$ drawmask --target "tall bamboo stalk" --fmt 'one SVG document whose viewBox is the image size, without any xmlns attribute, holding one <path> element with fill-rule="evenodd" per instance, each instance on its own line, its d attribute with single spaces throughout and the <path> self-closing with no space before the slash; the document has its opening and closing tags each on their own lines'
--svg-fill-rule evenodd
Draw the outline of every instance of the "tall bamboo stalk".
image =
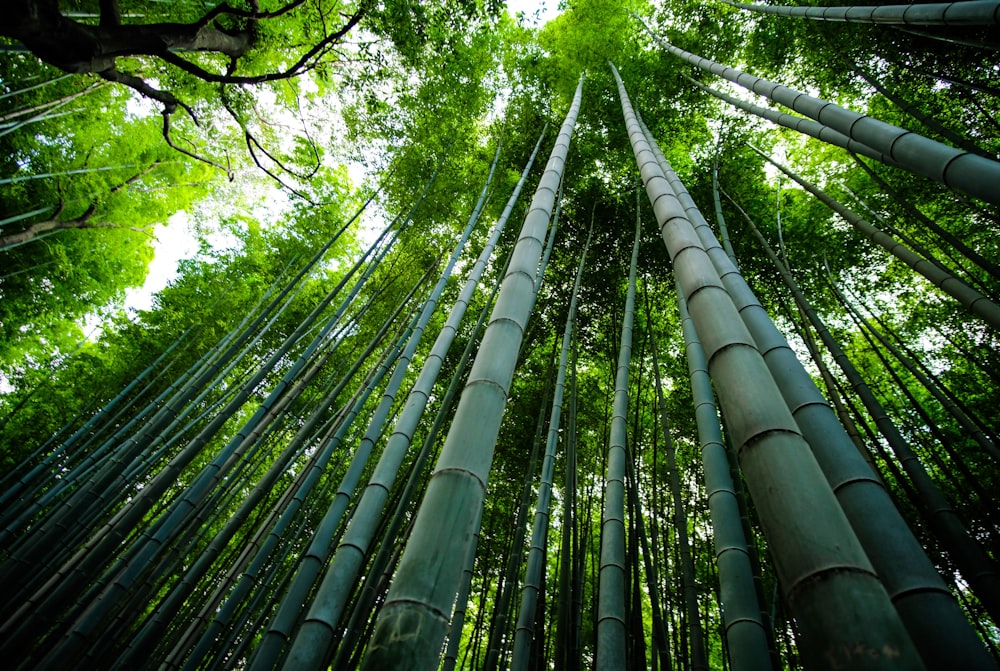
<svg viewBox="0 0 1000 671">
<path fill-rule="evenodd" d="M 969 0 L 957 2 L 864 6 L 796 6 L 762 5 L 742 3 L 731 0 L 720 0 L 731 6 L 758 13 L 826 21 L 900 25 L 941 26 L 990 26 L 1000 24 L 1000 3 L 996 0 Z"/>
<path fill-rule="evenodd" d="M 967 284 L 940 265 L 922 257 L 880 230 L 869 222 L 844 206 L 814 185 L 784 166 L 775 161 L 756 148 L 751 148 L 837 213 L 860 232 L 912 268 L 941 290 L 957 300 L 970 312 L 984 321 L 993 328 L 1000 330 L 1000 306 Z"/>
<path fill-rule="evenodd" d="M 995 188 L 1000 181 L 1000 162 L 960 150 L 862 114 L 857 113 L 834 104 L 682 50 L 662 40 L 643 22 L 642 24 L 653 38 L 668 52 L 704 70 L 725 78 L 809 117 L 889 157 L 902 167 L 995 205 L 1000 205 L 1000 191 Z"/>
<path fill-rule="evenodd" d="M 629 366 L 631 357 L 636 278 L 639 243 L 641 236 L 641 216 L 637 207 L 635 236 L 632 251 L 616 371 L 610 437 L 605 478 L 605 494 L 601 528 L 601 537 L 595 668 L 599 671 L 626 668 L 626 618 L 625 597 L 626 593 L 625 518 L 625 486 L 628 436 L 626 421 L 628 409 Z"/>
<path fill-rule="evenodd" d="M 928 521 L 937 535 L 947 546 L 954 562 L 961 568 L 963 576 L 991 614 L 997 618 L 1000 601 L 1000 575 L 995 564 L 963 526 L 955 511 L 946 500 L 850 360 L 800 290 L 789 272 L 781 265 L 758 230 L 756 235 L 798 304 L 803 310 L 875 421 L 880 431 L 892 448 L 921 498 Z M 954 633 L 943 638 L 942 645 L 958 645 L 949 639 L 953 635 L 959 642 L 966 641 L 956 649 L 965 650 L 973 661 L 978 656 L 976 648 L 962 632 L 966 627 L 955 626 Z M 916 615 L 906 615 L 914 628 L 923 632 L 921 645 L 927 646 L 941 634 L 937 627 L 930 627 Z M 895 536 L 891 543 L 887 543 L 885 534 L 878 528 L 870 532 L 876 537 L 869 542 L 888 550 L 905 537 Z M 940 607 L 944 613 L 951 609 L 948 599 L 942 599 Z M 860 516 L 869 515 L 866 507 L 854 513 Z M 984 668 L 993 668 L 991 659 Z M 894 552 L 892 558 L 885 561 L 897 560 Z"/>
<path fill-rule="evenodd" d="M 549 521 L 549 510 L 556 452 L 559 435 L 566 375 L 580 286 L 591 238 L 589 233 L 581 255 L 573 287 L 565 325 L 549 421 L 549 425 L 538 491 L 529 552 L 522 585 L 521 598 L 514 638 L 512 658 L 510 668 L 516 671 L 522 671 L 528 668 L 534 631 L 538 594 L 541 589 L 541 579 Z"/>
<path fill-rule="evenodd" d="M 468 548 L 476 532 L 497 436 L 524 329 L 533 303 L 535 281 L 543 245 L 580 104 L 583 81 L 582 77 L 570 108 L 529 209 L 495 307 L 433 475 L 416 515 L 412 537 L 403 553 L 361 668 L 375 670 L 436 666 L 449 625 L 450 616 L 459 587 Z"/>
<path fill-rule="evenodd" d="M 924 668 L 916 650 L 792 416 L 729 295 L 657 161 L 631 107 L 623 82 L 614 69 L 630 141 L 677 277 L 708 360 L 709 369 L 739 454 L 739 460 L 771 549 L 785 595 L 800 625 L 800 649 L 814 668 L 833 669 L 847 664 L 859 668 L 883 668 L 889 663 L 898 668 Z"/>
<path fill-rule="evenodd" d="M 435 342 L 416 381 L 407 397 L 404 409 L 399 418 L 353 514 L 351 524 L 334 554 L 303 623 L 292 644 L 285 667 L 299 669 L 319 667 L 330 642 L 373 535 L 396 475 L 410 445 L 411 437 L 423 413 L 441 367 L 481 276 L 510 215 L 545 134 L 544 129 L 501 216 L 494 225 L 487 242 L 469 274 L 462 291 Z M 462 241 L 467 239 L 479 217 L 500 155 L 498 147 L 488 178 L 463 234 Z M 449 262 L 449 275 L 461 249 L 459 245 Z M 435 292 L 439 295 L 447 278 L 444 274 Z"/>
<path fill-rule="evenodd" d="M 890 157 L 827 126 L 812 120 L 792 115 L 756 105 L 739 99 L 705 85 L 689 77 L 685 76 L 687 80 L 701 90 L 719 99 L 747 112 L 785 127 L 828 143 L 877 160 L 890 165 L 896 165 Z"/>
<path fill-rule="evenodd" d="M 742 297 L 737 304 L 780 387 L 786 401 L 829 481 L 839 501 L 929 668 L 943 668 L 957 661 L 963 668 L 992 669 L 996 667 L 979 643 L 955 600 L 886 491 L 880 478 L 872 471 L 795 355 L 744 282 L 734 274 L 725 274 L 724 279 L 730 279 L 731 295 Z M 741 213 L 759 241 L 764 239 L 742 209 Z M 775 253 L 766 246 L 765 252 L 776 266 L 781 263 Z M 719 265 L 725 263 L 717 252 L 713 257 Z M 781 264 L 781 274 L 790 277 L 787 267 Z"/>
<path fill-rule="evenodd" d="M 891 185 L 856 155 L 852 155 L 855 161 L 883 191 L 887 193 L 907 214 L 932 232 L 943 241 L 984 270 L 995 280 L 1000 280 L 1000 266 L 983 256 L 959 238 L 939 225 L 918 209 L 913 204 L 905 195 Z"/>
<path fill-rule="evenodd" d="M 493 608 L 494 615 L 489 628 L 489 641 L 485 663 L 482 668 L 486 671 L 495 671 L 499 666 L 504 641 L 511 643 L 507 624 L 513 614 L 513 594 L 518 583 L 517 577 L 524 562 L 524 543 L 527 532 L 527 519 L 531 502 L 539 455 L 542 451 L 542 446 L 546 423 L 546 411 L 549 407 L 554 383 L 551 370 L 546 376 L 545 390 L 536 421 L 536 430 L 522 485 L 519 507 L 512 521 L 515 526 L 512 532 L 512 539 L 507 552 L 507 561 L 502 584 L 497 584 Z M 552 370 L 557 366 L 554 360 L 556 342 L 553 340 Z"/>
<path fill-rule="evenodd" d="M 580 668 L 579 647 L 577 629 L 582 615 L 579 608 L 580 591 L 578 566 L 581 553 L 579 541 L 577 457 L 578 438 L 577 431 L 577 408 L 578 396 L 577 371 L 579 338 L 574 338 L 570 371 L 570 404 L 566 435 L 566 453 L 563 482 L 562 536 L 560 546 L 559 597 L 557 604 L 555 656 L 554 665 L 556 671 L 575 671 Z"/>
</svg>

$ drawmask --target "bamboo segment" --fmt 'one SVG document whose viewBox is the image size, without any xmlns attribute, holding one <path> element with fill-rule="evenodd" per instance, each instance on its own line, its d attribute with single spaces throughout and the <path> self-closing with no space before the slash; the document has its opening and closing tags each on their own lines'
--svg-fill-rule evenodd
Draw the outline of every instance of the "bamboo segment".
<svg viewBox="0 0 1000 671">
<path fill-rule="evenodd" d="M 890 157 L 867 146 L 829 127 L 817 122 L 749 103 L 704 85 L 694 79 L 685 77 L 689 81 L 703 91 L 712 95 L 721 100 L 752 114 L 828 143 L 868 157 L 890 165 L 897 165 Z"/>
<path fill-rule="evenodd" d="M 607 460 L 606 485 L 601 539 L 595 668 L 599 671 L 609 671 L 624 668 L 626 664 L 626 620 L 625 597 L 626 592 L 625 543 L 625 485 L 627 453 L 627 428 L 629 367 L 631 356 L 636 274 L 640 235 L 640 220 L 638 215 L 630 265 L 628 291 L 625 304 L 616 373 L 610 437 Z"/>
<path fill-rule="evenodd" d="M 942 539 L 972 590 L 979 598 L 988 611 L 995 615 L 1000 604 L 1000 575 L 995 564 L 963 526 L 957 514 L 934 483 L 907 442 L 903 438 L 859 373 L 795 283 L 790 273 L 780 264 L 758 231 L 757 236 L 794 297 L 796 302 L 809 319 L 856 392 L 860 397 L 898 458 L 925 507 L 928 520 L 937 535 Z M 887 541 L 881 529 L 872 529 L 873 543 L 881 543 L 886 550 L 904 541 L 901 537 Z M 927 627 L 927 622 L 921 622 L 919 613 L 911 616 L 916 627 Z M 941 634 L 930 627 L 925 634 L 936 639 Z M 867 507 L 859 506 L 858 515 L 867 515 Z M 962 628 L 956 628 L 955 637 L 962 633 Z M 947 607 L 948 599 L 942 603 Z M 948 645 L 959 645 L 953 641 Z"/>
<path fill-rule="evenodd" d="M 686 302 L 678 285 L 678 298 L 695 410 L 695 416 L 701 448 L 720 582 L 720 597 L 724 606 L 723 613 L 727 642 L 733 669 L 746 671 L 773 668 L 766 631 L 754 585 L 747 540 L 741 524 L 739 507 L 726 453 L 704 352 L 688 311 Z M 692 215 L 698 212 L 683 186 L 666 164 L 645 125 L 639 121 L 653 152 L 666 172 L 674 192 Z M 707 228 L 702 217 L 699 222 Z"/>
<path fill-rule="evenodd" d="M 546 229 L 552 212 L 581 99 L 582 77 L 525 220 L 488 326 L 439 459 L 415 519 L 411 539 L 402 556 L 361 667 L 369 670 L 436 667 L 462 577 L 468 547 L 476 533 L 495 445 L 523 333 L 533 303 L 534 287 Z"/>
<path fill-rule="evenodd" d="M 730 262 L 685 190 L 681 197 L 703 243 L 764 358 L 786 402 L 889 594 L 929 668 L 942 668 L 954 662 L 963 668 L 994 669 L 994 665 L 979 643 L 954 599 L 879 480 L 854 446 L 850 438 L 798 359 L 737 270 Z M 667 173 L 676 191 L 681 193 L 683 187 L 669 166 Z"/>
<path fill-rule="evenodd" d="M 817 669 L 925 668 L 907 633 L 794 420 L 751 337 L 654 156 L 631 107 L 624 85 L 614 70 L 631 145 L 677 277 L 708 360 L 710 372 L 737 449 L 740 463 L 769 543 L 783 591 L 801 629 L 800 649 L 808 665 Z"/>
<path fill-rule="evenodd" d="M 902 25 L 937 26 L 992 26 L 1000 23 L 1000 3 L 996 0 L 971 0 L 943 3 L 921 3 L 894 5 L 862 6 L 792 6 L 760 5 L 741 3 L 730 0 L 720 0 L 726 4 L 753 12 L 790 17 L 799 17 L 823 21 Z"/>
<path fill-rule="evenodd" d="M 733 671 L 754 671 L 773 668 L 766 631 L 756 593 L 747 541 L 740 519 L 740 513 L 712 390 L 706 359 L 686 305 L 679 291 L 678 296 L 699 439 L 701 445 L 706 489 L 711 517 L 720 584 L 720 598 L 724 608 L 724 622 Z"/>
<path fill-rule="evenodd" d="M 751 148 L 837 213 L 864 235 L 885 249 L 919 273 L 938 288 L 958 301 L 970 312 L 984 321 L 993 328 L 1000 330 L 1000 306 L 967 284 L 950 272 L 920 256 L 855 213 L 803 178 L 767 156 L 752 146 Z"/>
<path fill-rule="evenodd" d="M 723 247 L 735 267 L 739 267 L 732 244 L 722 208 L 720 193 L 718 163 L 718 148 L 713 160 L 712 179 L 713 203 L 714 209 Z"/>
<path fill-rule="evenodd" d="M 543 131 L 501 216 L 495 224 L 488 240 L 471 270 L 461 293 L 436 340 L 377 464 L 355 509 L 351 523 L 331 561 L 304 623 L 292 646 L 285 667 L 301 669 L 319 667 L 354 585 L 399 469 L 409 447 L 412 436 L 423 413 L 441 367 L 474 292 L 523 186 L 544 136 Z M 474 224 L 490 183 L 489 179 L 470 223 Z"/>
<path fill-rule="evenodd" d="M 953 148 L 915 133 L 852 111 L 823 100 L 701 57 L 669 44 L 658 37 L 643 23 L 650 35 L 667 51 L 702 69 L 722 77 L 809 117 L 891 158 L 901 167 L 993 204 L 1000 205 L 1000 162 Z"/>
<path fill-rule="evenodd" d="M 541 588 L 542 570 L 545 559 L 545 541 L 549 524 L 549 510 L 556 452 L 558 443 L 566 373 L 580 286 L 590 242 L 589 234 L 579 263 L 564 330 L 562 345 L 554 392 L 534 518 L 531 541 L 522 589 L 510 668 L 517 671 L 529 668 L 531 645 L 533 637 L 538 594 Z"/>
</svg>

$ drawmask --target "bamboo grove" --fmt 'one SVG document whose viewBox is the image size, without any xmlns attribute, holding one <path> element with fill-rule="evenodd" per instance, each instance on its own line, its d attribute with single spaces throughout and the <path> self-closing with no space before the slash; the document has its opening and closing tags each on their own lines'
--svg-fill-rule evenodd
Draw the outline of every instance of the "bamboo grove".
<svg viewBox="0 0 1000 671">
<path fill-rule="evenodd" d="M 578 0 L 535 29 L 488 4 L 462 3 L 463 20 L 443 20 L 430 3 L 350 3 L 344 45 L 308 51 L 311 87 L 253 74 L 216 94 L 178 74 L 168 93 L 232 117 L 208 131 L 170 109 L 149 125 L 114 86 L 59 72 L 26 50 L 3 55 L 0 275 L 0 442 L 4 466 L 0 491 L 0 653 L 10 669 L 673 669 L 997 669 L 1000 664 L 1000 412 L 1000 214 L 998 1 L 844 7 Z M 203 246 L 147 309 L 122 313 L 120 299 L 149 263 L 148 232 L 179 209 L 199 218 Z M 267 50 L 249 65 L 281 61 L 281 31 L 298 39 L 324 3 L 263 4 L 230 13 L 255 25 Z M 119 20 L 188 21 L 187 6 L 148 8 L 123 1 Z M 307 135 L 261 120 L 269 107 L 291 100 Z M 213 61 L 179 51 L 163 63 L 202 73 Z M 360 182 L 324 159 L 368 163 Z M 101 110 L 119 109 L 123 121 L 97 136 Z M 235 166 L 234 136 L 250 150 L 246 178 Z M 82 333 L 84 311 L 100 310 L 99 333 Z M 254 190 L 282 194 L 276 206 L 254 201 Z M 332 48 L 340 75 L 322 70 Z"/>
</svg>

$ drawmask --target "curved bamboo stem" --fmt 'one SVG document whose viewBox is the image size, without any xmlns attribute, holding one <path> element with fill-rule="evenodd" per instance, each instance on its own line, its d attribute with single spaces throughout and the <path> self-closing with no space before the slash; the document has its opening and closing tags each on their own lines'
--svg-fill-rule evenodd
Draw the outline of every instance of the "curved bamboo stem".
<svg viewBox="0 0 1000 671">
<path fill-rule="evenodd" d="M 809 117 L 889 157 L 907 170 L 929 178 L 995 205 L 1000 205 L 1000 162 L 953 148 L 917 134 L 784 86 L 718 63 L 683 50 L 662 40 L 643 22 L 642 24 L 653 38 L 670 53 L 704 70 L 722 77 Z"/>
<path fill-rule="evenodd" d="M 817 187 L 757 149 L 751 146 L 753 150 L 795 181 L 842 217 L 856 229 L 877 244 L 905 263 L 941 290 L 957 300 L 970 312 L 980 318 L 993 328 L 1000 331 L 1000 306 L 936 263 L 924 258 L 883 232 L 866 220 L 849 209 Z"/>
<path fill-rule="evenodd" d="M 1000 0 L 968 0 L 956 2 L 866 6 L 786 6 L 739 3 L 732 0 L 719 0 L 731 6 L 758 13 L 825 21 L 902 25 L 937 26 L 992 26 L 1000 23 Z"/>
</svg>

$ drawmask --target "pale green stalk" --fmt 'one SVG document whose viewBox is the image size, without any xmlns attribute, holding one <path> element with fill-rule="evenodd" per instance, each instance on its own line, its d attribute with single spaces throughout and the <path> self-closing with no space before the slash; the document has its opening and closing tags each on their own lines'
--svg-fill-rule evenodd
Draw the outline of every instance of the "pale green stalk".
<svg viewBox="0 0 1000 671">
<path fill-rule="evenodd" d="M 721 100 L 752 114 L 828 143 L 868 157 L 890 165 L 896 165 L 890 157 L 827 126 L 812 120 L 792 115 L 756 105 L 739 99 L 707 86 L 689 77 L 684 76 L 688 81 L 703 91 Z"/>
<path fill-rule="evenodd" d="M 729 80 L 809 117 L 889 157 L 902 167 L 995 205 L 1000 205 L 1000 162 L 960 150 L 865 115 L 854 112 L 829 102 L 701 57 L 669 44 L 658 37 L 643 23 L 650 35 L 666 50 L 691 64 Z"/>
<path fill-rule="evenodd" d="M 631 354 L 636 280 L 641 221 L 638 210 L 632 251 L 616 373 L 610 437 L 605 478 L 605 496 L 602 521 L 595 663 L 596 671 L 609 671 L 624 668 L 626 661 L 626 630 L 625 485 L 627 453 L 627 428 L 629 369 Z"/>
<path fill-rule="evenodd" d="M 582 96 L 582 79 L 533 199 L 491 317 L 436 466 L 416 516 L 410 540 L 402 556 L 374 630 L 362 667 L 369 670 L 424 669 L 437 665 L 460 584 L 469 545 L 474 542 L 499 429 L 524 330 L 533 303 L 534 287 L 543 245 Z"/>
<path fill-rule="evenodd" d="M 821 418 L 814 418 L 816 435 L 813 441 L 814 448 L 844 508 L 884 581 L 902 618 L 931 670 L 958 664 L 963 668 L 992 669 L 996 665 L 983 650 L 951 595 L 878 480 L 874 479 L 847 443 L 843 441 L 835 423 L 819 424 Z M 938 490 L 858 373 L 761 234 L 747 217 L 748 223 L 768 257 L 778 270 L 800 308 L 808 317 L 855 390 L 873 416 L 931 511 L 929 517 L 936 531 L 947 543 L 965 577 L 989 609 L 997 607 L 998 576 L 992 564 L 962 526 L 956 514 Z M 822 409 L 826 403 L 816 402 L 810 407 Z M 790 395 L 787 402 L 792 403 L 796 398 Z M 803 416 L 802 426 L 810 425 Z M 801 383 L 799 394 L 806 387 Z"/>
<path fill-rule="evenodd" d="M 556 452 L 558 443 L 567 365 L 581 281 L 591 237 L 589 233 L 581 257 L 572 291 L 563 337 L 562 346 L 551 408 L 547 438 L 538 490 L 531 540 L 522 588 L 510 668 L 516 671 L 528 669 L 536 619 L 537 599 L 541 590 L 546 540 L 549 523 L 549 511 Z"/>
<path fill-rule="evenodd" d="M 395 426 L 352 516 L 352 520 L 326 571 L 315 598 L 292 645 L 285 667 L 298 669 L 316 667 L 316 656 L 325 652 L 346 604 L 371 544 L 397 474 L 428 401 L 441 368 L 463 318 L 469 303 L 523 187 L 545 134 L 544 129 L 500 217 L 495 224 L 486 243 L 468 276 L 461 292 L 434 344 L 396 422 Z M 499 146 L 487 181 L 466 229 L 466 237 L 478 220 L 499 156 Z M 457 254 L 452 257 L 451 265 L 457 258 Z"/>
<path fill-rule="evenodd" d="M 940 266 L 924 258 L 879 229 L 808 181 L 772 159 L 759 150 L 751 146 L 752 149 L 815 196 L 819 200 L 832 209 L 857 230 L 920 274 L 935 286 L 959 302 L 970 312 L 984 321 L 993 328 L 1000 330 L 1000 306 Z"/>
<path fill-rule="evenodd" d="M 799 648 L 808 665 L 818 669 L 924 668 L 916 650 L 792 416 L 726 289 L 659 165 L 631 107 L 623 84 L 615 72 L 631 145 L 679 283 L 704 350 L 745 478 L 766 535 L 785 598 L 795 615 L 800 635 Z"/>
<path fill-rule="evenodd" d="M 731 6 L 759 13 L 826 21 L 879 24 L 931 26 L 993 26 L 1000 23 L 1000 0 L 970 0 L 942 3 L 922 3 L 868 6 L 791 6 L 747 4 L 729 0 L 719 0 Z"/>
</svg>

